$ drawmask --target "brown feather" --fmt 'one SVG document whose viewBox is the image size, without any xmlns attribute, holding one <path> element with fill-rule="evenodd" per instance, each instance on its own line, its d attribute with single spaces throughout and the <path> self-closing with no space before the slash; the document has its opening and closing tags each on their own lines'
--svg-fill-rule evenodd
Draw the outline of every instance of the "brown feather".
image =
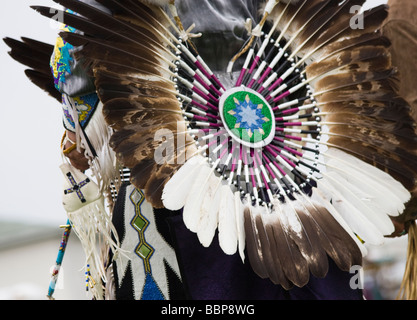
<svg viewBox="0 0 417 320">
<path fill-rule="evenodd" d="M 316 17 L 311 21 L 306 29 L 302 32 L 300 36 L 300 40 L 297 40 L 294 47 L 299 45 L 307 40 L 309 41 L 304 45 L 303 52 L 311 51 L 314 47 L 315 39 L 318 39 L 321 35 L 330 25 L 334 24 L 337 19 L 340 19 L 339 16 L 347 16 L 343 9 L 355 5 L 354 3 L 350 4 L 348 1 L 340 5 L 340 2 L 334 1 L 328 1 L 326 5 Z M 320 32 L 313 35 L 318 29 Z M 320 2 L 325 3 L 325 0 Z"/>
<path fill-rule="evenodd" d="M 308 53 L 313 51 L 335 38 L 341 33 L 349 27 L 349 21 L 351 17 L 350 8 L 354 5 L 362 5 L 365 0 L 354 0 L 341 3 L 337 1 L 329 1 L 326 5 L 319 13 L 309 24 L 291 47 L 294 49 L 304 43 L 303 48 L 301 51 L 300 56 L 302 57 Z M 298 29 L 294 29 L 294 33 L 298 31 Z M 330 28 L 332 31 L 328 32 Z"/>
<path fill-rule="evenodd" d="M 53 51 L 53 46 L 46 45 L 42 48 L 39 49 L 43 50 L 46 48 L 47 51 L 39 51 L 35 43 L 35 47 L 32 47 L 31 42 L 23 42 L 13 39 L 9 38 L 5 38 L 4 41 L 12 50 L 8 53 L 12 58 L 22 64 L 30 68 L 40 72 L 46 75 L 51 73 L 50 69 L 49 64 L 50 57 Z"/>
<path fill-rule="evenodd" d="M 382 36 L 381 32 L 377 31 L 376 32 L 366 33 L 361 34 L 355 37 L 351 37 L 339 39 L 326 45 L 322 50 L 322 55 L 319 60 L 325 59 L 332 55 L 337 54 L 342 51 L 356 49 L 363 46 L 377 47 L 381 47 L 389 48 L 391 43 L 386 37 Z"/>
<path fill-rule="evenodd" d="M 293 284 L 299 287 L 306 285 L 309 280 L 310 273 L 317 277 L 323 277 L 327 274 L 328 268 L 328 259 L 325 251 L 321 246 L 319 236 L 323 236 L 318 232 L 319 228 L 306 209 L 294 203 L 296 209 L 291 209 L 293 204 L 289 204 L 285 210 L 292 210 L 294 215 L 298 216 L 302 231 L 298 231 L 283 221 L 283 213 L 280 212 L 280 207 L 271 213 L 253 213 L 248 209 L 245 213 L 245 222 L 247 238 L 247 243 L 249 259 L 253 268 L 258 275 L 264 278 L 269 277 L 275 284 L 280 284 L 286 288 L 290 288 Z"/>
<path fill-rule="evenodd" d="M 369 153 L 373 153 L 374 150 L 381 155 L 389 156 L 394 159 L 399 163 L 404 162 L 403 167 L 408 168 L 412 172 L 417 173 L 416 168 L 417 163 L 415 146 L 416 139 L 414 139 L 414 145 L 412 140 L 404 142 L 405 139 L 398 138 L 400 137 L 373 130 L 362 129 L 361 133 L 356 133 L 359 128 L 351 128 L 347 127 L 343 129 L 341 127 L 338 131 L 334 130 L 330 135 L 330 140 L 332 144 L 335 137 L 340 137 L 361 143 L 369 148 Z M 390 160 L 385 161 L 387 167 L 390 168 L 388 165 Z M 407 148 L 407 145 L 411 145 L 412 148 Z"/>
<path fill-rule="evenodd" d="M 416 182 L 415 175 L 415 169 L 410 168 L 405 164 L 403 159 L 399 156 L 371 146 L 369 144 L 349 138 L 337 136 L 333 136 L 328 140 L 328 145 L 335 147 L 344 151 L 388 173 L 397 180 L 401 182 L 406 188 L 410 190 L 414 188 Z"/>
<path fill-rule="evenodd" d="M 326 252 L 338 266 L 341 270 L 348 271 L 354 265 L 362 265 L 362 255 L 359 248 L 351 237 L 340 225 L 333 217 L 327 209 L 320 204 L 310 199 L 306 201 L 302 201 L 310 215 L 310 219 L 314 222 L 314 226 L 316 229 L 318 241 Z"/>
<path fill-rule="evenodd" d="M 396 93 L 395 88 L 397 84 L 396 80 L 391 78 L 386 80 L 375 83 L 371 82 L 362 83 L 357 85 L 352 85 L 348 87 L 341 89 L 328 92 L 322 94 L 317 98 L 320 103 L 351 101 L 377 101 L 389 103 L 391 101 L 393 101 L 398 98 L 398 94 Z"/>
<path fill-rule="evenodd" d="M 181 113 L 178 105 L 178 101 L 169 97 L 165 98 L 162 97 L 158 98 L 146 96 L 135 96 L 131 99 L 118 98 L 108 101 L 103 107 L 103 112 L 106 122 L 116 131 L 133 124 L 141 124 L 145 129 L 152 124 L 160 123 L 162 128 L 164 127 L 164 123 L 178 121 L 180 122 L 185 120 L 181 117 Z"/>
<path fill-rule="evenodd" d="M 73 33 L 65 32 L 59 33 L 63 39 L 74 46 L 83 46 L 83 50 L 74 53 L 74 57 L 79 60 L 83 58 L 95 61 L 97 60 L 103 63 L 105 62 L 112 65 L 126 66 L 126 68 L 133 70 L 140 74 L 155 75 L 162 76 L 162 66 L 159 59 L 147 48 L 142 48 L 126 44 L 118 44 L 111 41 L 103 40 L 99 40 Z"/>
<path fill-rule="evenodd" d="M 312 213 L 314 213 L 310 207 L 306 207 L 300 200 L 294 202 L 297 206 L 296 211 L 299 217 L 301 223 L 311 245 L 311 252 L 307 261 L 308 263 L 309 269 L 312 274 L 313 275 L 318 278 L 324 278 L 328 271 L 328 259 L 324 248 L 321 243 L 320 238 L 324 236 L 316 222 L 314 220 Z"/>
<path fill-rule="evenodd" d="M 25 70 L 25 74 L 30 80 L 32 82 L 40 88 L 46 92 L 60 103 L 62 102 L 62 95 L 56 88 L 53 80 L 49 74 L 47 74 L 33 70 L 29 69 Z"/>
<path fill-rule="evenodd" d="M 362 136 L 366 138 L 372 130 L 375 135 L 367 139 L 371 140 L 375 139 L 389 142 L 390 145 L 394 148 L 399 146 L 407 150 L 414 150 L 417 140 L 412 123 L 409 121 L 404 122 L 400 121 L 391 121 L 379 119 L 377 122 L 372 118 L 360 116 L 356 114 L 348 114 L 341 112 L 326 115 L 326 123 L 331 127 L 330 131 L 333 133 L 345 133 L 348 137 L 352 134 L 356 137 Z"/>
<path fill-rule="evenodd" d="M 280 255 L 277 257 L 280 262 L 285 277 L 291 285 L 289 286 L 285 283 L 279 283 L 283 286 L 287 285 L 287 289 L 294 285 L 300 287 L 302 287 L 308 283 L 309 279 L 309 273 L 308 264 L 302 255 L 297 245 L 284 228 L 282 221 L 282 218 L 278 212 L 276 212 L 267 216 L 266 223 L 266 229 L 269 235 L 273 235 L 270 242 L 276 241 L 274 242 L 278 249 L 276 254 Z"/>
<path fill-rule="evenodd" d="M 343 33 L 340 34 L 340 38 L 349 37 L 357 37 L 362 35 L 366 33 L 373 33 L 380 30 L 383 21 L 387 18 L 388 14 L 388 6 L 384 4 L 372 8 L 368 10 L 364 11 L 363 16 L 364 24 L 363 28 L 352 29 L 352 28 L 345 29 Z M 353 17 L 351 13 L 350 15 L 351 19 Z"/>
<path fill-rule="evenodd" d="M 268 273 L 265 267 L 264 263 L 264 259 L 262 253 L 261 245 L 256 224 L 255 219 L 250 207 L 246 207 L 244 210 L 244 224 L 246 239 L 246 248 L 250 264 L 254 272 L 260 277 L 264 279 L 268 277 Z"/>
<path fill-rule="evenodd" d="M 37 86 L 46 92 L 52 97 L 61 103 L 62 101 L 62 94 L 55 88 L 54 79 L 51 72 L 49 64 L 50 62 L 50 57 L 54 49 L 52 45 L 28 38 L 22 37 L 22 41 L 21 41 L 6 37 L 2 40 L 12 49 L 9 53 L 12 58 L 18 62 L 30 68 L 25 70 L 26 76 Z"/>
<path fill-rule="evenodd" d="M 266 250 L 270 249 L 275 269 L 275 278 L 271 276 L 271 281 L 276 284 L 280 284 L 284 289 L 289 290 L 295 285 L 288 280 L 284 272 L 284 262 L 281 262 L 281 259 L 283 259 L 283 254 L 286 250 L 286 243 L 278 239 L 280 235 L 276 235 L 276 231 L 274 231 L 274 225 L 270 222 L 265 222 L 265 231 L 269 240 L 268 245 L 265 249 Z M 276 223 L 280 223 L 278 220 Z"/>
<path fill-rule="evenodd" d="M 196 150 L 194 144 L 189 142 L 188 144 L 186 141 L 186 145 L 182 148 L 176 148 L 176 150 L 172 156 L 172 159 L 167 159 L 166 163 L 153 165 L 151 175 L 144 189 L 145 195 L 148 200 L 154 207 L 159 208 L 163 208 L 162 196 L 163 190 L 165 185 L 174 174 L 179 170 L 183 163 L 182 159 L 186 159 L 187 154 L 191 153 Z M 135 184 L 135 178 L 133 178 L 132 183 Z"/>
<path fill-rule="evenodd" d="M 100 3 L 104 5 L 111 10 L 116 18 L 123 21 L 131 23 L 138 26 L 142 26 L 148 29 L 152 32 L 156 34 L 157 30 L 160 31 L 164 31 L 164 28 L 168 25 L 164 25 L 163 21 L 166 21 L 159 11 L 158 13 L 157 7 L 143 3 L 140 1 L 136 1 L 126 0 L 122 1 L 108 0 L 96 0 Z"/>
<path fill-rule="evenodd" d="M 364 46 L 356 48 L 352 48 L 335 54 L 328 58 L 315 63 L 310 64 L 306 69 L 309 78 L 313 78 L 337 69 L 346 70 L 371 70 L 376 71 L 390 69 L 391 63 L 386 47 Z M 344 67 L 346 68 L 340 69 Z"/>
<path fill-rule="evenodd" d="M 351 28 L 351 20 L 353 16 L 350 12 L 351 8 L 356 5 L 361 6 L 365 2 L 362 0 L 357 1 L 348 1 L 344 2 L 336 14 L 328 23 L 324 25 L 323 31 L 320 35 L 314 42 L 312 41 L 311 47 L 314 48 L 321 47 L 328 42 L 338 39 L 342 39 L 345 37 L 355 37 L 368 32 L 375 32 L 387 15 L 386 8 L 387 7 L 375 9 L 365 12 L 363 18 L 370 22 L 365 25 L 365 29 L 355 29 Z M 380 15 L 375 15 L 377 14 L 374 12 L 381 13 Z"/>
<path fill-rule="evenodd" d="M 168 129 L 174 138 L 177 132 L 185 132 L 178 128 L 177 120 L 170 123 L 160 122 L 167 119 L 164 117 L 155 120 L 161 125 L 156 127 L 160 129 L 155 130 L 155 127 L 148 129 L 147 124 L 155 122 L 145 120 L 139 125 L 132 125 L 114 133 L 111 138 L 110 145 L 116 153 L 120 162 L 126 167 L 131 168 L 142 161 L 144 159 L 154 158 L 154 151 L 164 142 L 155 140 L 157 130 Z"/>
<path fill-rule="evenodd" d="M 78 13 L 78 16 L 73 14 L 63 13 L 63 16 L 66 23 L 83 32 L 88 35 L 94 35 L 95 37 L 107 39 L 118 39 L 118 43 L 122 38 L 125 41 L 137 43 L 138 39 L 146 39 L 150 46 L 155 46 L 163 49 L 163 45 L 153 29 L 148 26 L 150 25 L 140 26 L 119 19 L 111 14 L 105 12 L 85 3 L 74 0 L 54 0 L 64 7 Z M 50 10 L 42 10 L 40 13 L 47 16 L 50 15 Z"/>
<path fill-rule="evenodd" d="M 331 102 L 321 105 L 320 108 L 321 112 L 330 114 L 337 113 L 345 114 L 348 118 L 352 116 L 356 116 L 374 119 L 376 121 L 383 120 L 399 122 L 413 126 L 414 121 L 413 120 L 409 113 L 410 109 L 408 105 L 401 99 L 397 99 L 396 101 L 383 102 L 379 101 L 344 101 L 336 103 Z"/>
<path fill-rule="evenodd" d="M 172 176 L 179 169 L 181 165 L 176 163 L 170 164 L 155 164 L 155 159 L 144 159 L 140 164 L 132 168 L 130 181 L 136 187 L 144 190 L 144 193 L 147 200 L 154 208 L 163 208 L 162 197 L 163 188 L 166 183 Z"/>
<path fill-rule="evenodd" d="M 175 89 L 171 82 L 162 80 L 158 81 L 152 81 L 131 77 L 127 75 L 114 74 L 102 68 L 96 68 L 95 73 L 95 82 L 97 87 L 100 88 L 98 93 L 101 101 L 105 104 L 110 100 L 118 98 L 134 99 L 137 96 L 152 97 L 154 98 L 162 96 L 171 96 L 175 97 L 173 93 Z M 176 102 L 176 108 L 180 110 L 179 104 Z M 169 104 L 168 107 L 169 108 L 174 104 Z"/>
<path fill-rule="evenodd" d="M 340 73 L 324 77 L 315 84 L 316 95 L 322 94 L 321 93 L 333 91 L 356 85 L 359 87 L 363 83 L 367 84 L 371 84 L 375 89 L 389 81 L 390 77 L 395 74 L 395 70 L 391 69 L 392 70 L 378 71 L 352 71 L 348 73 Z"/>
<path fill-rule="evenodd" d="M 273 252 L 271 249 L 272 245 L 271 244 L 271 239 L 273 243 L 274 239 L 269 237 L 265 229 L 264 223 L 261 214 L 256 214 L 254 218 L 255 219 L 254 224 L 254 228 L 256 228 L 259 239 L 260 246 L 259 250 L 262 252 L 262 264 L 264 265 L 266 274 L 270 278 L 272 282 L 279 284 L 279 280 L 284 275 L 280 275 L 281 270 L 278 270 L 275 259 L 273 257 Z"/>
</svg>

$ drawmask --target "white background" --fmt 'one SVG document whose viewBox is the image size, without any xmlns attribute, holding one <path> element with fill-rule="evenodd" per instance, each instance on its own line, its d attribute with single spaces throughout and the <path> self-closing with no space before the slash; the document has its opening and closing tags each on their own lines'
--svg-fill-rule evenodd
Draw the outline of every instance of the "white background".
<svg viewBox="0 0 417 320">
<path fill-rule="evenodd" d="M 61 162 L 60 151 L 60 140 L 63 134 L 60 105 L 30 82 L 24 74 L 24 67 L 10 58 L 7 53 L 8 48 L 1 40 L 0 45 L 0 194 L 0 220 L 9 219 L 34 223 L 57 225 L 65 223 L 66 215 L 61 205 L 61 189 L 62 181 L 59 166 Z M 12 0 L 0 12 L 0 38 L 8 37 L 17 38 L 23 36 L 54 44 L 58 30 L 57 25 L 30 9 L 29 5 L 40 5 L 58 7 L 52 0 Z M 387 2 L 383 0 L 373 0 L 367 2 L 366 7 L 372 6 Z"/>
</svg>

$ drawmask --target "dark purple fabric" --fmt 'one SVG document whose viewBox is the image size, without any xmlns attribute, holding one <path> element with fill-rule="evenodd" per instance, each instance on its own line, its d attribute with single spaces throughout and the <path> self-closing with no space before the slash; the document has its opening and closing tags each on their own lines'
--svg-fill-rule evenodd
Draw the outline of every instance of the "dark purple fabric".
<svg viewBox="0 0 417 320">
<path fill-rule="evenodd" d="M 209 248 L 205 248 L 200 244 L 196 235 L 188 230 L 183 223 L 181 215 L 170 218 L 171 232 L 173 236 L 184 284 L 188 292 L 188 298 L 196 300 L 362 300 L 362 290 L 352 290 L 349 285 L 350 280 L 353 275 L 347 272 L 342 272 L 329 258 L 329 273 L 324 279 L 317 279 L 312 276 L 308 285 L 302 288 L 295 287 L 289 291 L 284 290 L 281 286 L 275 285 L 268 279 L 262 279 L 253 272 L 248 262 L 243 264 L 238 254 L 231 256 L 225 255 L 219 247 L 217 238 L 214 239 L 212 244 Z"/>
</svg>

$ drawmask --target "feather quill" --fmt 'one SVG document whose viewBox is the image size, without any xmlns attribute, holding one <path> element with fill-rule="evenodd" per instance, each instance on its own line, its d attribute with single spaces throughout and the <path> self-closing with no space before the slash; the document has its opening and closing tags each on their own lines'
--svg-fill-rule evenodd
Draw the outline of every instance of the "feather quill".
<svg viewBox="0 0 417 320">
<path fill-rule="evenodd" d="M 252 268 L 257 275 L 262 278 L 268 278 L 268 273 L 265 267 L 263 258 L 261 245 L 255 220 L 256 215 L 258 214 L 255 207 L 249 206 L 245 206 L 244 211 L 244 222 L 246 238 L 246 246 L 250 264 Z"/>
<path fill-rule="evenodd" d="M 265 250 L 270 250 L 274 262 L 276 278 L 271 278 L 271 281 L 276 284 L 280 284 L 284 289 L 289 290 L 294 286 L 294 281 L 290 281 L 289 279 L 296 279 L 296 277 L 290 277 L 294 269 L 290 266 L 295 264 L 294 256 L 300 255 L 296 250 L 292 250 L 290 243 L 292 242 L 285 234 L 281 226 L 279 219 L 279 213 L 274 209 L 271 214 L 262 216 L 265 227 L 265 231 L 267 235 L 268 239 L 270 239 L 269 244 L 269 248 L 265 248 Z M 254 258 L 249 257 L 250 260 Z"/>
<path fill-rule="evenodd" d="M 375 200 L 370 198 L 368 194 L 365 193 L 361 190 L 354 184 L 345 179 L 341 176 L 334 172 L 327 173 L 329 174 L 324 174 L 324 178 L 322 180 L 322 184 L 328 184 L 330 188 L 335 188 L 343 197 L 346 201 L 354 205 L 357 209 L 363 216 L 366 219 L 371 223 L 384 235 L 389 235 L 394 231 L 394 227 L 388 215 L 386 215 L 384 211 L 379 211 L 377 207 L 375 210 L 366 203 Z"/>
<path fill-rule="evenodd" d="M 332 203 L 332 205 L 346 222 L 352 230 L 354 232 L 357 234 L 367 243 L 375 245 L 380 245 L 384 243 L 384 238 L 382 233 L 377 229 L 373 223 L 369 222 L 363 215 L 355 206 L 355 205 L 346 200 L 343 196 L 339 191 L 334 189 L 326 183 L 319 181 L 317 183 L 317 187 L 325 196 L 326 200 Z"/>
<path fill-rule="evenodd" d="M 213 176 L 209 185 L 209 187 L 201 205 L 200 211 L 195 213 L 200 215 L 200 219 L 198 224 L 197 235 L 200 242 L 204 247 L 209 247 L 212 242 L 219 224 L 219 212 L 222 200 L 222 180 Z"/>
<path fill-rule="evenodd" d="M 187 196 L 191 189 L 196 177 L 200 171 L 200 167 L 204 165 L 205 160 L 201 155 L 197 155 L 185 162 L 185 163 L 172 177 L 167 183 L 164 188 L 162 199 L 164 205 L 167 209 L 175 211 L 180 209 L 184 207 L 186 200 Z"/>
<path fill-rule="evenodd" d="M 255 227 L 258 232 L 259 239 L 262 256 L 262 262 L 264 265 L 269 279 L 273 282 L 277 284 L 282 280 L 283 275 L 282 271 L 277 268 L 277 263 L 279 266 L 279 261 L 274 257 L 274 253 L 276 256 L 276 250 L 274 250 L 274 238 L 270 236 L 266 230 L 267 216 L 272 213 L 265 207 L 257 208 L 258 213 L 256 213 L 254 217 Z"/>
<path fill-rule="evenodd" d="M 268 224 L 267 228 L 272 244 L 274 240 L 277 248 L 278 258 L 285 276 L 281 275 L 279 283 L 285 287 L 290 288 L 294 285 L 298 287 L 302 287 L 308 283 L 309 277 L 309 273 L 308 264 L 295 241 L 290 235 L 289 229 L 290 227 L 289 222 L 283 210 L 285 210 L 283 203 L 275 202 L 274 207 L 275 213 L 265 216 Z M 289 279 L 287 283 L 285 279 Z"/>
<path fill-rule="evenodd" d="M 245 262 L 245 239 L 244 218 L 244 206 L 242 202 L 240 192 L 236 191 L 234 194 L 234 199 L 235 203 L 234 206 L 235 208 L 236 228 L 238 240 L 238 251 L 240 256 L 243 263 Z"/>
<path fill-rule="evenodd" d="M 238 240 L 237 232 L 236 219 L 236 215 L 235 200 L 234 195 L 229 185 L 225 184 L 226 185 L 221 186 L 220 194 L 219 215 L 218 227 L 219 235 L 219 244 L 223 251 L 227 254 L 232 255 L 236 253 Z"/>
<path fill-rule="evenodd" d="M 351 155 L 346 153 L 341 150 L 334 148 L 329 148 L 324 154 L 332 160 L 339 162 L 340 164 L 334 167 L 342 168 L 346 170 L 350 169 L 354 169 L 359 172 L 364 176 L 372 177 L 370 182 L 374 181 L 378 185 L 385 188 L 386 190 L 390 190 L 392 194 L 396 196 L 400 202 L 405 203 L 409 201 L 411 196 L 408 190 L 391 176 L 385 172 L 369 164 L 358 159 Z M 390 214 L 394 215 L 396 213 L 392 212 Z M 382 194 L 381 197 L 385 197 Z M 351 173 L 346 173 L 349 175 Z"/>
<path fill-rule="evenodd" d="M 214 168 L 209 167 L 206 163 L 206 165 L 201 166 L 200 171 L 194 181 L 192 186 L 191 191 L 188 195 L 184 206 L 183 215 L 184 222 L 187 228 L 193 232 L 197 233 L 200 217 L 201 205 L 211 182 L 214 175 Z"/>
</svg>

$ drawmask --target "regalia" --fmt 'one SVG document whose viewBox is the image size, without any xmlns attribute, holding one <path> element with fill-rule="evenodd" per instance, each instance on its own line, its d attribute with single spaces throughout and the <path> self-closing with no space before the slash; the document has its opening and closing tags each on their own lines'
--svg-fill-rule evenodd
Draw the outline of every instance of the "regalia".
<svg viewBox="0 0 417 320">
<path fill-rule="evenodd" d="M 417 136 L 409 105 L 397 90 L 401 79 L 391 58 L 390 41 L 381 33 L 381 26 L 388 14 L 387 6 L 379 6 L 364 12 L 359 11 L 364 0 L 289 0 L 249 1 L 193 1 L 97 0 L 98 6 L 75 0 L 53 0 L 67 9 L 55 12 L 48 7 L 34 6 L 35 10 L 48 17 L 62 16 L 64 24 L 58 44 L 54 47 L 25 38 L 22 42 L 7 40 L 15 58 L 31 68 L 27 73 L 31 80 L 62 102 L 65 127 L 77 133 L 77 144 L 84 149 L 97 181 L 99 194 L 112 201 L 123 183 L 128 182 L 132 188 L 131 201 L 144 201 L 154 209 L 180 211 L 184 226 L 196 235 L 202 247 L 209 248 L 216 240 L 224 255 L 238 255 L 242 264 L 249 264 L 256 275 L 288 290 L 294 287 L 304 288 L 312 278 L 324 278 L 329 271 L 330 262 L 346 272 L 361 264 L 369 245 L 379 245 L 395 231 L 392 219 L 416 212 Z M 110 216 L 100 220 L 105 214 L 101 204 L 96 213 L 86 220 L 85 213 L 69 215 L 76 232 L 86 239 L 84 246 L 94 246 L 88 225 L 97 228 L 110 249 L 104 260 L 122 258 L 126 253 L 112 225 Z M 248 19 L 224 33 L 218 33 L 228 17 L 238 13 Z M 90 250 L 96 283 L 105 278 L 106 270 L 98 266 L 98 257 Z M 137 212 L 137 231 L 140 235 L 147 220 Z M 68 88 L 67 78 L 78 76 L 81 86 Z M 66 188 L 74 198 L 82 187 L 73 183 Z M 154 248 L 145 246 L 141 249 L 146 270 L 146 260 Z M 32 57 L 25 56 L 20 48 L 25 46 L 35 51 Z M 42 63 L 52 54 L 52 71 Z M 119 174 L 124 170 L 130 174 L 124 181 Z M 170 270 L 180 273 L 174 262 Z"/>
</svg>

